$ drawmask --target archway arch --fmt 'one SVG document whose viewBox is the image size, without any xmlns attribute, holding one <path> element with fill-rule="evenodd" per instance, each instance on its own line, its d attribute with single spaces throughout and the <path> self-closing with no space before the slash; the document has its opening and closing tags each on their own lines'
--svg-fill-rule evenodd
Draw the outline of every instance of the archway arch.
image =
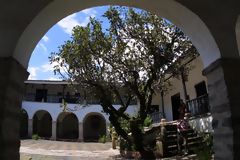
<svg viewBox="0 0 240 160">
<path fill-rule="evenodd" d="M 13 55 L 23 66 L 27 67 L 31 54 L 33 50 L 38 42 L 47 31 L 55 24 L 60 20 L 69 15 L 75 12 L 80 11 L 84 9 L 89 8 L 96 6 L 109 5 L 118 5 L 131 6 L 147 10 L 161 17 L 168 19 L 177 26 L 181 28 L 187 36 L 188 35 L 191 39 L 191 40 L 200 53 L 205 67 L 206 67 L 220 57 L 220 52 L 218 47 L 212 35 L 207 27 L 201 19 L 197 15 L 181 4 L 175 1 L 153 1 L 150 3 L 147 1 L 141 1 L 141 4 L 137 1 L 121 1 L 115 2 L 107 0 L 101 1 L 86 1 L 84 4 L 80 1 L 72 1 L 58 0 L 51 3 L 41 11 L 29 25 L 23 33 L 20 38 L 17 44 Z"/>
<path fill-rule="evenodd" d="M 236 37 L 238 48 L 239 56 L 240 54 L 240 16 L 239 14 L 236 24 Z"/>
<path fill-rule="evenodd" d="M 79 133 L 79 124 L 77 116 L 75 114 L 68 112 L 63 112 L 58 116 L 57 121 L 57 139 L 64 140 L 71 140 L 78 139 Z"/>
<path fill-rule="evenodd" d="M 83 121 L 83 135 L 84 141 L 98 141 L 98 140 L 102 135 L 106 135 L 106 121 L 104 117 L 104 116 L 99 113 L 88 113 L 85 117 Z"/>
<path fill-rule="evenodd" d="M 20 114 L 20 137 L 22 138 L 26 138 L 28 135 L 28 115 L 25 109 L 21 109 Z"/>
<path fill-rule="evenodd" d="M 50 138 L 52 135 L 52 118 L 49 112 L 48 112 L 44 110 L 40 110 L 36 112 L 33 117 L 33 134 L 37 134 L 38 136 L 46 138 Z"/>
</svg>

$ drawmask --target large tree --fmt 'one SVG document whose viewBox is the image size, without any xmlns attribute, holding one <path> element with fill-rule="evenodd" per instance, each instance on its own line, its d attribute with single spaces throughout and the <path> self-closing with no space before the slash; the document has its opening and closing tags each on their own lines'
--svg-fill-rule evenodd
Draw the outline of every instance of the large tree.
<svg viewBox="0 0 240 160">
<path fill-rule="evenodd" d="M 165 88 L 165 75 L 171 73 L 176 73 L 182 65 L 182 61 L 189 57 L 194 57 L 197 53 L 196 49 L 182 31 L 168 21 L 146 11 L 142 11 L 130 8 L 120 7 L 111 7 L 104 13 L 103 17 L 109 21 L 104 29 L 101 21 L 92 17 L 86 27 L 78 26 L 74 27 L 71 40 L 67 41 L 62 45 L 57 53 L 52 53 L 50 59 L 51 62 L 56 64 L 54 68 L 56 73 L 59 73 L 65 79 L 76 82 L 80 85 L 94 92 L 100 103 L 104 112 L 108 113 L 110 122 L 114 126 L 117 133 L 130 144 L 134 144 L 136 150 L 138 150 L 143 158 L 149 158 L 153 157 L 153 151 L 148 149 L 143 143 L 144 132 L 143 129 L 143 123 L 151 109 L 152 99 L 155 93 Z M 139 110 L 138 114 L 132 117 L 127 114 L 126 111 L 130 103 L 133 99 L 137 99 L 139 103 Z M 129 122 L 130 134 L 120 125 L 123 119 Z M 115 108 L 112 103 L 117 100 L 120 104 L 121 108 Z"/>
</svg>

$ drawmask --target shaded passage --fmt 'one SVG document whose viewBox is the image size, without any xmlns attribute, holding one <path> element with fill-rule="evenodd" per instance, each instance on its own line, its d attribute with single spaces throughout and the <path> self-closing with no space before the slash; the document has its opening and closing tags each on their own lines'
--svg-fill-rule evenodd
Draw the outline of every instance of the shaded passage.
<svg viewBox="0 0 240 160">
<path fill-rule="evenodd" d="M 90 141 L 95 142 L 93 141 L 98 141 L 99 137 L 103 135 L 106 135 L 106 122 L 102 115 L 94 114 L 92 115 L 88 115 L 85 119 L 83 123 L 83 129 L 84 141 Z"/>
<path fill-rule="evenodd" d="M 75 114 L 66 112 L 62 112 L 59 116 L 57 120 L 57 139 L 69 140 L 78 139 L 79 132 L 78 125 L 78 120 Z"/>
<path fill-rule="evenodd" d="M 28 135 L 28 116 L 27 112 L 23 109 L 21 109 L 20 114 L 20 137 L 22 138 L 26 138 Z"/>
<path fill-rule="evenodd" d="M 40 110 L 42 111 L 37 111 L 34 116 L 33 119 L 33 134 L 37 134 L 38 136 L 46 138 L 50 138 L 52 135 L 52 118 L 50 114 L 46 111 Z"/>
</svg>

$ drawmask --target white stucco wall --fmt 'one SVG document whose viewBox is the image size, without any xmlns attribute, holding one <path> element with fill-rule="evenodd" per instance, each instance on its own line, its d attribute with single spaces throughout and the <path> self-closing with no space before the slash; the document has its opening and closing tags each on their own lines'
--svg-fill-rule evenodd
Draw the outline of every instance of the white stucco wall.
<svg viewBox="0 0 240 160">
<path fill-rule="evenodd" d="M 35 102 L 23 101 L 22 104 L 22 108 L 25 109 L 29 117 L 29 119 L 32 119 L 35 113 L 40 110 L 44 110 L 49 112 L 51 116 L 53 121 L 57 121 L 58 116 L 63 110 L 64 109 L 60 107 L 61 103 L 51 103 L 39 102 Z M 108 117 L 109 116 L 102 112 L 102 108 L 101 105 L 90 105 L 86 107 L 80 107 L 80 105 L 76 104 L 67 104 L 67 107 L 73 110 L 76 106 L 78 109 L 79 110 L 73 112 L 77 117 L 80 123 L 81 122 L 82 122 L 85 117 L 88 113 L 97 113 L 102 114 L 108 124 L 109 122 Z M 133 105 L 129 106 L 126 112 L 130 114 L 131 115 L 137 113 L 138 109 L 137 105 Z M 119 105 L 115 105 L 116 108 L 120 107 Z"/>
<path fill-rule="evenodd" d="M 212 132 L 214 131 L 212 127 L 212 119 L 213 119 L 211 115 L 207 115 L 207 116 L 196 118 L 189 120 L 189 123 L 191 127 L 195 130 L 199 132 Z"/>
<path fill-rule="evenodd" d="M 191 62 L 191 66 L 193 66 L 193 68 L 190 72 L 188 77 L 188 81 L 186 83 L 187 92 L 189 96 L 190 99 L 192 99 L 196 98 L 196 93 L 195 88 L 194 86 L 199 83 L 203 81 L 205 81 L 207 86 L 207 81 L 206 77 L 202 75 L 203 65 L 200 56 L 193 61 Z M 170 89 L 164 97 L 164 106 L 166 118 L 169 121 L 173 119 L 172 114 L 172 107 L 171 96 L 176 95 L 174 94 L 180 93 L 181 100 L 182 99 L 184 99 L 184 93 L 183 86 L 181 80 L 182 79 L 172 78 L 171 79 L 172 86 Z M 158 94 L 153 97 L 153 101 L 152 104 L 155 104 L 160 106 L 160 111 L 162 111 L 161 99 L 161 95 L 159 94 Z"/>
</svg>

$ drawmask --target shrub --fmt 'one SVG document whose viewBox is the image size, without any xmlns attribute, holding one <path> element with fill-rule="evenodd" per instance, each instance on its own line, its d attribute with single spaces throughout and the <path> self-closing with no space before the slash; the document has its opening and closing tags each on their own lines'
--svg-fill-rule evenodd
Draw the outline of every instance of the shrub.
<svg viewBox="0 0 240 160">
<path fill-rule="evenodd" d="M 145 118 L 144 123 L 144 127 L 149 127 L 152 123 L 152 119 L 149 115 Z"/>
<path fill-rule="evenodd" d="M 213 136 L 209 133 L 204 133 L 203 136 L 203 146 L 200 148 L 196 150 L 195 151 L 196 155 L 197 153 L 197 158 L 200 160 L 210 160 L 212 157 L 213 151 L 212 146 L 213 148 Z"/>
<path fill-rule="evenodd" d="M 102 137 L 101 135 L 98 141 L 98 142 L 102 143 L 106 143 L 107 139 L 106 135 L 102 135 Z"/>
<path fill-rule="evenodd" d="M 32 137 L 32 139 L 37 140 L 40 138 L 37 134 L 33 134 Z"/>
</svg>

